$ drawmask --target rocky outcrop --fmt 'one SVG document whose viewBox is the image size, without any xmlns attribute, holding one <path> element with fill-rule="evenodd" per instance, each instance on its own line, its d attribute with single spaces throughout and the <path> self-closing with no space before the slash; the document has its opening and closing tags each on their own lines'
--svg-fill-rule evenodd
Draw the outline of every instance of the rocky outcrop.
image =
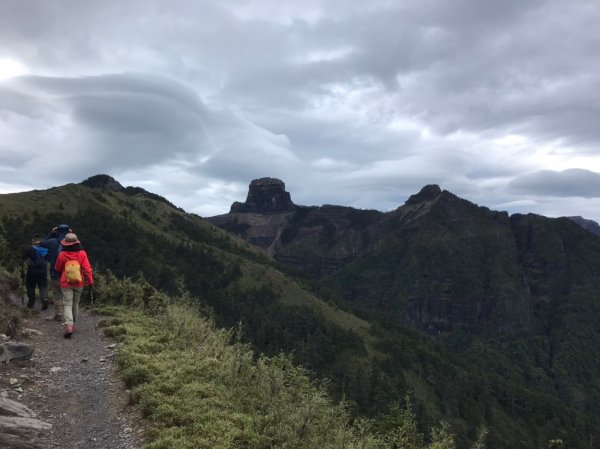
<svg viewBox="0 0 600 449">
<path fill-rule="evenodd" d="M 595 234 L 600 236 L 600 224 L 592 220 L 586 219 L 580 216 L 568 216 L 570 217 L 565 217 L 576 223 L 585 229 Z"/>
<path fill-rule="evenodd" d="M 230 213 L 250 213 L 269 214 L 294 211 L 295 206 L 291 199 L 289 192 L 285 191 L 285 184 L 281 180 L 274 178 L 262 178 L 253 180 L 250 184 L 246 201 L 244 203 L 238 202 L 234 202 L 231 207 Z"/>
<path fill-rule="evenodd" d="M 410 196 L 406 203 L 408 205 L 412 205 L 427 201 L 431 201 L 436 199 L 442 192 L 441 188 L 437 185 L 433 184 L 431 185 L 427 185 L 422 188 L 418 193 Z"/>
<path fill-rule="evenodd" d="M 10 341 L 0 345 L 0 362 L 7 363 L 12 360 L 23 361 L 28 360 L 32 357 L 34 350 L 32 346 L 25 343 Z"/>
<path fill-rule="evenodd" d="M 35 413 L 21 403 L 0 396 L 0 447 L 10 449 L 32 449 L 45 448 L 50 447 L 46 437 L 52 427 L 50 424 L 35 418 Z"/>
<path fill-rule="evenodd" d="M 103 174 L 92 176 L 82 182 L 80 184 L 88 187 L 101 189 L 109 191 L 119 192 L 124 190 L 124 187 L 120 183 L 110 176 Z"/>
</svg>

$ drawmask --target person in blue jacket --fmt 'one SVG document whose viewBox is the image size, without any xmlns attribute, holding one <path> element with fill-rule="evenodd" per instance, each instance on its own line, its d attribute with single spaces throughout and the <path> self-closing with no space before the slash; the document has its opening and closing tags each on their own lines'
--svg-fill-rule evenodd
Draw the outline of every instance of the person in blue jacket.
<svg viewBox="0 0 600 449">
<path fill-rule="evenodd" d="M 41 235 L 34 235 L 32 238 L 32 244 L 27 248 L 23 254 L 22 259 L 27 265 L 27 270 L 25 278 L 25 282 L 28 300 L 27 307 L 33 310 L 36 300 L 36 287 L 38 288 L 42 305 L 42 310 L 48 309 L 48 283 L 47 279 L 48 273 L 48 249 L 42 243 Z"/>
<path fill-rule="evenodd" d="M 53 320 L 62 322 L 64 315 L 64 305 L 62 295 L 60 280 L 61 273 L 58 272 L 54 269 L 57 258 L 62 248 L 60 243 L 71 230 L 67 224 L 61 224 L 51 230 L 42 243 L 48 250 L 48 260 L 50 264 L 50 277 L 54 307 L 54 315 Z"/>
</svg>

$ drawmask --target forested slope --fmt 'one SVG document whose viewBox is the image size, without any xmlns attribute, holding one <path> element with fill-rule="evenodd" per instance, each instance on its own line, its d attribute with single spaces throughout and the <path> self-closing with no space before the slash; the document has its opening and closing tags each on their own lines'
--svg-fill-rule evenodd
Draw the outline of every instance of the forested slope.
<svg viewBox="0 0 600 449">
<path fill-rule="evenodd" d="M 320 376 L 332 378 L 329 390 L 336 398 L 347 397 L 357 414 L 376 418 L 408 394 L 413 398 L 419 428 L 425 433 L 444 418 L 455 432 L 459 449 L 469 447 L 484 424 L 490 428 L 488 447 L 545 448 L 549 439 L 562 437 L 571 447 L 583 447 L 599 431 L 592 404 L 585 397 L 594 373 L 585 366 L 563 377 L 553 376 L 545 361 L 549 354 L 560 354 L 559 361 L 574 351 L 547 352 L 548 340 L 530 332 L 536 323 L 523 314 L 528 282 L 505 260 L 538 260 L 520 244 L 504 245 L 512 231 L 507 218 L 469 204 L 448 202 L 454 231 L 443 233 L 445 214 L 427 206 L 426 212 L 413 205 L 411 215 L 391 214 L 383 221 L 375 211 L 356 214 L 341 210 L 360 223 L 360 227 L 352 226 L 354 238 L 360 238 L 365 248 L 342 266 L 318 280 L 298 280 L 282 273 L 265 253 L 192 214 L 188 214 L 155 195 L 136 188 L 107 187 L 103 182 L 0 196 L 0 217 L 7 246 L 3 260 L 13 267 L 32 233 L 44 231 L 66 221 L 78 233 L 97 271 L 109 270 L 118 277 L 129 276 L 176 297 L 198 298 L 205 312 L 214 316 L 217 326 L 236 327 L 241 322 L 243 339 L 259 352 L 274 356 L 283 351 Z M 338 235 L 322 222 L 317 224 L 317 244 L 324 248 L 336 248 Z M 443 333 L 433 338 L 408 326 L 411 316 L 420 317 L 422 329 Z M 449 299 L 465 295 L 463 312 L 447 308 Z M 429 298 L 434 307 L 416 309 L 410 304 L 417 296 Z M 584 305 L 592 322 L 596 302 L 581 300 L 574 310 Z M 453 257 L 466 245 L 474 260 L 457 260 Z M 578 330 L 565 340 L 580 348 Z M 461 210 L 470 216 L 468 226 L 460 222 Z M 563 390 L 557 390 L 554 379 L 565 379 Z M 556 391 L 570 392 L 578 400 L 572 401 Z M 325 213 L 336 218 L 338 209 L 325 209 Z M 422 236 L 408 245 L 406 235 Z M 372 234 L 375 227 L 386 234 L 383 238 Z M 470 235 L 483 224 L 486 233 Z M 444 270 L 448 261 L 456 262 L 450 271 Z M 596 329 L 588 326 L 585 331 L 595 336 Z M 501 307 L 485 307 L 496 301 Z M 452 282 L 440 275 L 446 271 Z M 448 320 L 454 314 L 462 320 Z"/>
</svg>

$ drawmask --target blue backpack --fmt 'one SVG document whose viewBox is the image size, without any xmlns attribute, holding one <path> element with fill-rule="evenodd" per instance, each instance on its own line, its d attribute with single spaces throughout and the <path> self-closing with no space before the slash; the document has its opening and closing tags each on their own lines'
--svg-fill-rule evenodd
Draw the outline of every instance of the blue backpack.
<svg viewBox="0 0 600 449">
<path fill-rule="evenodd" d="M 40 272 L 45 271 L 47 267 L 47 263 L 48 249 L 41 246 L 33 245 L 35 252 L 34 258 L 30 258 L 29 264 L 31 268 L 35 271 Z"/>
</svg>

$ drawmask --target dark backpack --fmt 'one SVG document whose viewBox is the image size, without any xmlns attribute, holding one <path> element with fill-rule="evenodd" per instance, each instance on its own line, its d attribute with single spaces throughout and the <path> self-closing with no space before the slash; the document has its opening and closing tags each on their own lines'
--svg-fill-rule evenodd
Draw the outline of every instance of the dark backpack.
<svg viewBox="0 0 600 449">
<path fill-rule="evenodd" d="M 29 264 L 32 269 L 37 272 L 44 272 L 47 267 L 47 263 L 48 249 L 41 246 L 33 245 L 32 247 L 34 250 L 33 256 L 34 257 L 30 258 Z"/>
</svg>

